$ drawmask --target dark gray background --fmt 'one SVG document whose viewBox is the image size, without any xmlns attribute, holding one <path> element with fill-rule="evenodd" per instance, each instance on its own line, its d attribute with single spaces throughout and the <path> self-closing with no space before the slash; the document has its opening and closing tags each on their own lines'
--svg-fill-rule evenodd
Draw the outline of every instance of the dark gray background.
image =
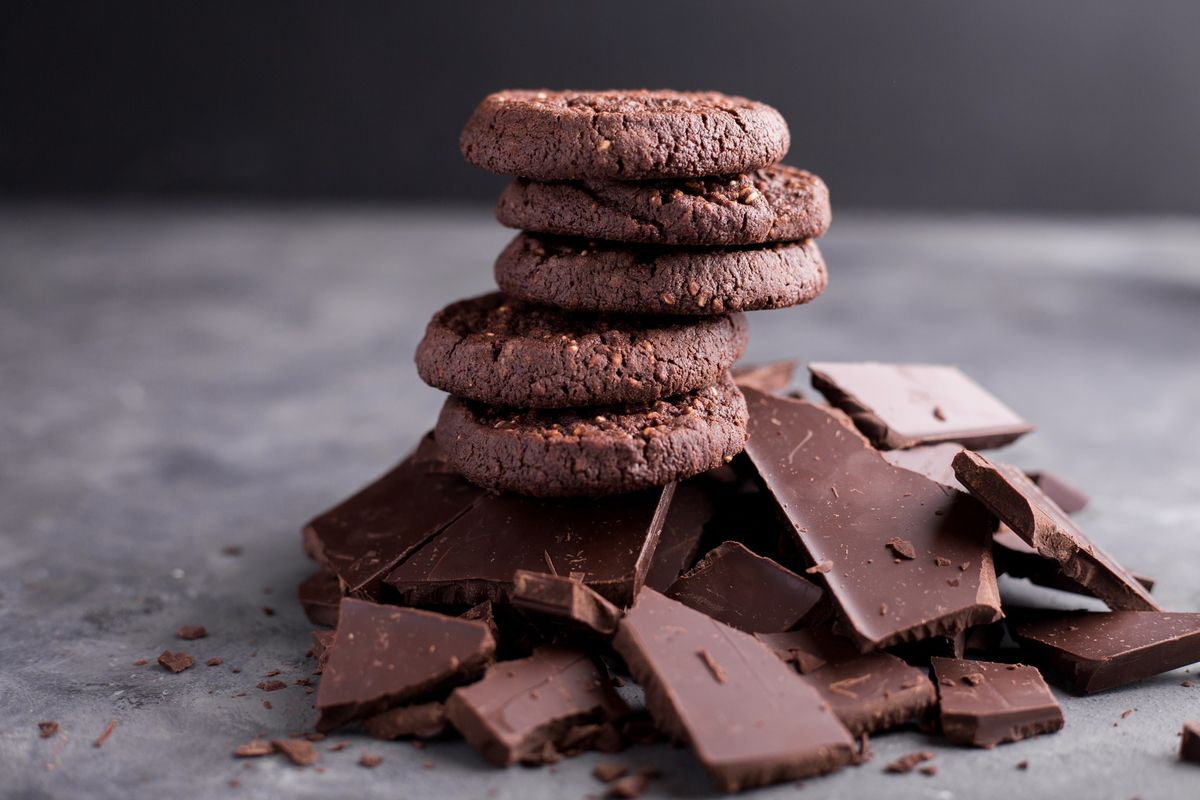
<svg viewBox="0 0 1200 800">
<path fill-rule="evenodd" d="M 460 162 L 456 134 L 475 103 L 490 90 L 513 86 L 663 86 L 717 89 L 761 98 L 778 106 L 792 124 L 791 162 L 820 172 L 833 187 L 838 209 L 865 207 L 1008 210 L 1198 212 L 1200 204 L 1200 3 L 1163 0 L 1018 0 L 1006 2 L 720 2 L 330 3 L 300 2 L 176 3 L 11 3 L 0 14 L 0 193 L 12 195 L 232 196 L 266 198 L 402 199 L 410 201 L 489 200 L 502 183 Z"/>
</svg>

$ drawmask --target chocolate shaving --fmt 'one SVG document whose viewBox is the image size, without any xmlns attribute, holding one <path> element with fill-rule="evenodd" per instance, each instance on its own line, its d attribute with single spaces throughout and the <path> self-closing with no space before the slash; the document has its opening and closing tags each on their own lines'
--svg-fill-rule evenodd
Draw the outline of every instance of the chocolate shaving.
<svg viewBox="0 0 1200 800">
<path fill-rule="evenodd" d="M 109 721 L 109 722 L 100 735 L 93 743 L 93 747 L 98 749 L 102 747 L 113 733 L 117 725 L 117 721 L 114 719 Z"/>
<path fill-rule="evenodd" d="M 916 552 L 913 545 L 910 541 L 897 537 L 892 537 L 886 543 L 886 547 L 890 548 L 897 556 L 906 559 L 911 560 L 916 558 Z"/>
<path fill-rule="evenodd" d="M 724 672 L 706 649 L 702 648 L 697 651 L 698 655 L 712 674 L 715 680 L 719 683 L 725 683 L 727 678 Z"/>
<path fill-rule="evenodd" d="M 235 747 L 234 756 L 238 758 L 249 758 L 266 756 L 271 754 L 275 751 L 274 747 L 270 741 L 262 739 L 255 739 Z"/>
<path fill-rule="evenodd" d="M 934 759 L 934 753 L 927 751 L 921 751 L 905 755 L 889 763 L 885 768 L 885 772 L 895 774 L 906 774 L 912 772 L 919 764 Z"/>
</svg>

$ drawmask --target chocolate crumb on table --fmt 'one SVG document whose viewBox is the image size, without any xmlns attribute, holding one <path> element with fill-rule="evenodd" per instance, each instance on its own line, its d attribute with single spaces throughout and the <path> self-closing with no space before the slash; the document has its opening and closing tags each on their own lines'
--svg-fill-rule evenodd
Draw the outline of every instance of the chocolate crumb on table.
<svg viewBox="0 0 1200 800">
<path fill-rule="evenodd" d="M 101 748 L 111 736 L 115 730 L 118 722 L 114 719 L 109 721 L 105 728 L 99 736 L 93 743 L 94 748 Z"/>
<path fill-rule="evenodd" d="M 54 737 L 59 731 L 59 723 L 56 721 L 45 721 L 37 723 L 40 737 L 44 739 Z"/>
<path fill-rule="evenodd" d="M 204 626 L 200 625 L 184 625 L 178 629 L 176 634 L 178 639 L 187 640 L 196 640 L 208 637 L 208 632 Z"/>
<path fill-rule="evenodd" d="M 164 650 L 158 657 L 158 663 L 172 673 L 179 673 L 192 667 L 194 663 L 192 657 L 185 652 L 181 651 L 173 653 L 168 650 Z"/>
<path fill-rule="evenodd" d="M 238 758 L 250 758 L 267 756 L 275 752 L 274 746 L 269 740 L 261 739 L 255 739 L 235 747 L 234 756 Z"/>
<path fill-rule="evenodd" d="M 282 754 L 292 763 L 298 766 L 309 766 L 317 763 L 319 755 L 316 749 L 312 743 L 302 739 L 272 739 L 271 744 L 276 751 Z"/>
<path fill-rule="evenodd" d="M 363 752 L 357 762 L 361 767 L 372 768 L 379 766 L 383 760 L 382 756 Z"/>
<path fill-rule="evenodd" d="M 934 754 L 929 751 L 920 751 L 905 755 L 887 764 L 884 769 L 885 772 L 893 774 L 906 774 L 912 772 L 919 764 L 934 759 Z"/>
<path fill-rule="evenodd" d="M 595 779 L 603 783 L 610 783 L 629 774 L 629 769 L 626 765 L 616 762 L 598 762 L 593 768 L 592 775 Z"/>
</svg>

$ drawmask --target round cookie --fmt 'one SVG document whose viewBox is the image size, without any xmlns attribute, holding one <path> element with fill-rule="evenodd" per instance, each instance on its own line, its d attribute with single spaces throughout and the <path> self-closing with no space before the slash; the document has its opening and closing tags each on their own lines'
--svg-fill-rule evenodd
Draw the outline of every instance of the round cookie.
<svg viewBox="0 0 1200 800">
<path fill-rule="evenodd" d="M 676 181 L 623 182 L 609 181 L 540 182 L 519 178 L 506 187 L 497 204 L 496 217 L 504 225 L 528 231 L 616 241 L 673 245 L 730 246 L 815 238 L 827 231 L 831 218 L 828 189 L 818 176 L 781 164 L 747 173 Z"/>
<path fill-rule="evenodd" d="M 572 311 L 697 316 L 788 307 L 803 304 L 817 297 L 827 286 L 827 269 L 814 240 L 780 243 L 747 248 L 659 248 L 651 246 L 624 245 L 523 233 L 517 236 L 499 256 L 494 269 L 497 284 L 507 295 Z"/>
<path fill-rule="evenodd" d="M 712 93 L 636 90 L 582 91 L 512 90 L 488 95 L 475 110 L 460 135 L 460 149 L 466 161 L 497 173 L 546 180 L 594 178 L 614 180 L 689 177 L 749 171 L 775 163 L 786 153 L 790 142 L 787 124 L 775 108 L 745 98 Z"/>
<path fill-rule="evenodd" d="M 719 380 L 741 354 L 748 338 L 745 318 L 738 314 L 693 319 L 616 317 L 593 314 L 567 314 L 559 310 L 494 293 L 450 304 L 431 319 L 416 355 L 417 369 L 424 382 L 457 396 L 497 406 L 540 409 L 645 403 L 710 385 Z"/>
<path fill-rule="evenodd" d="M 507 410 L 450 397 L 442 409 L 436 428 L 436 440 L 448 462 L 469 480 L 487 488 L 544 497 L 619 494 L 664 485 L 722 465 L 743 449 L 746 437 L 747 410 L 744 398 L 727 374 L 716 385 L 655 403 L 634 407 L 547 411 Z"/>
</svg>

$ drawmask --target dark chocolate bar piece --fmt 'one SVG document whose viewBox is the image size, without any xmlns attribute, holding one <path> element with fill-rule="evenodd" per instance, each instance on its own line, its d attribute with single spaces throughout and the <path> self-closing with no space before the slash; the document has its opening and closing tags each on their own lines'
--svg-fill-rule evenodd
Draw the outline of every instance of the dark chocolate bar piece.
<svg viewBox="0 0 1200 800">
<path fill-rule="evenodd" d="M 735 383 L 740 387 L 750 387 L 766 393 L 782 393 L 791 385 L 799 361 L 793 360 L 780 361 L 757 364 L 736 366 L 731 370 Z"/>
<path fill-rule="evenodd" d="M 513 578 L 512 604 L 523 610 L 550 617 L 577 627 L 586 629 L 602 636 L 611 636 L 616 630 L 621 614 L 619 609 L 577 579 L 518 569 Z"/>
<path fill-rule="evenodd" d="M 452 692 L 446 704 L 447 717 L 473 748 L 496 766 L 505 766 L 519 762 L 531 764 L 558 757 L 558 746 L 576 727 L 610 721 L 628 712 L 628 708 L 613 690 L 607 678 L 587 653 L 568 647 L 550 645 L 536 649 L 529 658 L 495 663 L 481 680 Z"/>
<path fill-rule="evenodd" d="M 627 607 L 643 583 L 676 487 L 672 485 L 632 494 L 602 498 L 538 499 L 511 494 L 488 494 L 387 576 L 386 582 L 397 590 L 404 605 L 468 605 L 505 598 L 511 593 L 513 576 L 518 570 L 543 571 L 563 575 L 582 573 L 582 581 L 614 604 Z"/>
<path fill-rule="evenodd" d="M 1030 657 L 1046 667 L 1051 680 L 1076 694 L 1090 694 L 1118 687 L 1200 661 L 1200 613 L 1176 612 L 1057 612 L 1015 608 L 1008 622 L 1010 632 Z"/>
<path fill-rule="evenodd" d="M 809 366 L 813 385 L 833 405 L 846 412 L 865 435 L 880 449 L 901 449 L 940 442 L 954 442 L 977 449 L 996 448 L 1012 442 L 1034 429 L 1013 411 L 954 366 L 916 364 L 864 363 L 814 363 Z"/>
<path fill-rule="evenodd" d="M 931 663 L 938 687 L 942 733 L 953 743 L 989 748 L 1002 743 L 1016 741 L 1040 734 L 1057 732 L 1065 725 L 1062 710 L 1037 669 L 1030 666 L 934 657 Z"/>
<path fill-rule="evenodd" d="M 925 671 L 909 665 L 895 656 L 885 653 L 872 653 L 847 660 L 828 664 L 810 673 L 806 678 L 821 694 L 832 710 L 852 734 L 876 733 L 924 718 L 937 701 L 937 692 Z"/>
<path fill-rule="evenodd" d="M 802 401 L 745 390 L 750 416 L 746 454 L 794 529 L 797 543 L 807 554 L 830 593 L 846 629 L 864 651 L 938 635 L 952 636 L 971 626 L 995 621 L 1002 616 L 991 556 L 992 516 L 971 498 L 885 461 L 839 412 Z"/>
<path fill-rule="evenodd" d="M 325 733 L 356 719 L 365 718 L 471 678 L 481 672 L 494 655 L 495 643 L 486 624 L 421 610 L 380 605 L 348 597 L 342 601 L 339 622 L 318 689 L 316 705 L 320 713 L 316 728 Z"/>
<path fill-rule="evenodd" d="M 787 631 L 797 626 L 821 599 L 823 592 L 821 588 L 770 559 L 754 553 L 738 542 L 727 541 L 714 548 L 690 571 L 679 577 L 666 594 L 670 597 L 706 614 L 716 620 L 750 633 Z"/>
<path fill-rule="evenodd" d="M 965 450 L 956 456 L 953 462 L 957 478 L 970 492 L 1023 540 L 1043 556 L 1054 560 L 1065 577 L 1080 586 L 1115 610 L 1160 610 L 1159 605 L 1133 575 L 1092 542 L 1064 512 L 1022 472 L 1008 464 L 992 462 L 976 452 Z"/>
<path fill-rule="evenodd" d="M 711 472 L 700 475 L 677 484 L 656 548 L 645 578 L 645 584 L 658 591 L 665 591 L 692 562 L 698 554 L 706 526 L 716 513 L 717 505 L 714 494 L 718 484 Z"/>
<path fill-rule="evenodd" d="M 613 644 L 645 691 L 647 706 L 657 725 L 676 739 L 689 744 L 717 786 L 729 792 L 836 770 L 852 760 L 854 749 L 853 738 L 823 703 L 820 694 L 756 639 L 649 589 L 643 589 L 633 607 L 624 616 Z"/>
<path fill-rule="evenodd" d="M 377 599 L 381 580 L 401 561 L 462 514 L 484 494 L 483 490 L 443 468 L 432 434 L 427 434 L 412 454 L 383 476 L 351 497 L 312 520 L 304 530 L 305 549 L 309 555 L 337 576 L 345 594 L 368 599 Z"/>
<path fill-rule="evenodd" d="M 329 570 L 323 568 L 299 583 L 298 592 L 299 600 L 307 617 L 313 624 L 331 627 L 337 627 L 338 611 L 342 597 L 340 584 L 336 576 Z"/>
<path fill-rule="evenodd" d="M 1182 730 L 1179 756 L 1181 760 L 1193 763 L 1200 763 L 1200 722 L 1190 721 L 1185 723 Z"/>
</svg>

